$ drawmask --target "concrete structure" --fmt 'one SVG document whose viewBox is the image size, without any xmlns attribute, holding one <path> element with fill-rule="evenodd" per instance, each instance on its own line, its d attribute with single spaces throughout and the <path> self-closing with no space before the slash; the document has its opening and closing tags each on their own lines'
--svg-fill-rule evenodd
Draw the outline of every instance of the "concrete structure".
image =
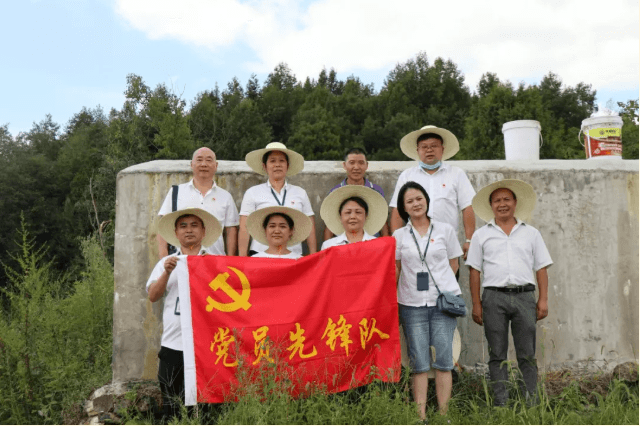
<svg viewBox="0 0 640 426">
<path fill-rule="evenodd" d="M 538 361 L 541 369 L 575 366 L 588 360 L 613 368 L 618 363 L 638 360 L 638 289 L 639 277 L 638 224 L 638 161 L 602 160 L 543 160 L 539 161 L 467 161 L 451 162 L 467 171 L 474 189 L 503 178 L 517 178 L 531 183 L 539 196 L 532 224 L 541 231 L 555 263 L 549 270 L 550 284 L 549 317 L 538 324 Z M 156 379 L 157 355 L 161 333 L 162 303 L 151 304 L 143 287 L 158 258 L 155 240 L 158 210 L 170 186 L 190 179 L 189 161 L 155 161 L 130 167 L 120 172 L 117 178 L 113 371 L 113 380 Z M 307 189 L 315 214 L 319 241 L 324 229 L 319 213 L 321 202 L 329 189 L 345 177 L 340 162 L 307 162 L 302 173 L 292 178 L 291 182 Z M 264 178 L 252 172 L 244 162 L 220 161 L 216 183 L 231 192 L 239 208 L 245 190 L 254 185 L 263 182 Z M 461 364 L 468 365 L 489 361 L 481 327 L 474 324 L 469 315 L 459 321 L 462 343 Z M 387 200 L 391 197 L 398 174 L 416 162 L 371 162 L 369 168 L 369 178 L 383 187 Z M 467 268 L 463 267 L 461 281 L 464 298 L 470 303 Z M 478 227 L 484 223 L 477 218 Z"/>
</svg>

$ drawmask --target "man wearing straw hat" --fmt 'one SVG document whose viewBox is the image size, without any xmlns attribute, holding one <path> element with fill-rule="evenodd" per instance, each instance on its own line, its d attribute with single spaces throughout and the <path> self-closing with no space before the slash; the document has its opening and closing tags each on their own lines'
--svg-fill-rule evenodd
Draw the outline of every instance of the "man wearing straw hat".
<svg viewBox="0 0 640 426">
<path fill-rule="evenodd" d="M 504 406 L 508 398 L 508 391 L 505 384 L 508 379 L 507 366 L 502 363 L 507 359 L 509 322 L 511 327 L 518 364 L 524 380 L 524 394 L 531 403 L 537 402 L 537 367 L 535 355 L 536 341 L 536 322 L 548 316 L 548 278 L 547 269 L 553 262 L 539 231 L 523 221 L 530 218 L 536 203 L 536 194 L 531 185 L 519 180 L 510 179 L 493 183 L 481 189 L 473 200 L 474 212 L 488 224 L 477 230 L 473 236 L 466 262 L 470 269 L 470 288 L 473 305 L 472 316 L 475 323 L 483 325 L 489 348 L 489 369 L 494 391 L 494 406 Z M 480 298 L 480 275 L 482 271 L 484 279 L 482 283 L 483 293 Z M 534 293 L 537 283 L 539 294 L 537 302 Z"/>
<path fill-rule="evenodd" d="M 465 172 L 461 169 L 443 162 L 452 157 L 459 151 L 459 144 L 457 138 L 448 130 L 429 125 L 406 135 L 401 140 L 401 149 L 406 156 L 419 161 L 418 165 L 402 172 L 398 179 L 390 204 L 392 208 L 390 223 L 392 233 L 403 226 L 403 221 L 397 210 L 397 199 L 399 190 L 406 182 L 411 181 L 419 183 L 427 192 L 431 200 L 429 208 L 429 214 L 433 220 L 447 223 L 453 226 L 454 230 L 458 231 L 459 211 L 462 211 L 463 223 L 466 240 L 462 247 L 463 255 L 465 259 L 475 227 L 475 218 L 471 204 L 475 192 Z"/>
<path fill-rule="evenodd" d="M 158 213 L 161 217 L 173 211 L 193 207 L 202 208 L 216 217 L 225 230 L 226 244 L 226 254 L 230 256 L 235 255 L 237 244 L 237 227 L 239 223 L 239 215 L 234 201 L 230 193 L 217 185 L 214 179 L 218 165 L 215 153 L 207 147 L 202 147 L 194 151 L 190 165 L 193 173 L 193 180 L 170 189 Z M 221 234 L 218 239 L 212 242 L 207 248 L 212 254 L 225 255 L 224 241 Z M 162 258 L 168 254 L 167 243 L 159 233 L 157 238 L 159 258 Z"/>
<path fill-rule="evenodd" d="M 155 266 L 146 284 L 146 289 L 151 302 L 156 302 L 164 297 L 163 320 L 163 331 L 161 339 L 161 348 L 158 356 L 160 360 L 159 365 L 158 376 L 163 402 L 163 414 L 166 419 L 178 414 L 179 400 L 184 401 L 184 370 L 182 335 L 181 331 L 179 295 L 177 274 L 172 274 L 177 264 L 178 256 L 185 255 L 205 255 L 210 254 L 206 247 L 214 243 L 220 236 L 222 232 L 221 225 L 215 217 L 206 211 L 198 208 L 190 208 L 172 212 L 162 217 L 159 223 L 159 234 L 169 243 L 177 248 L 175 255 L 163 257 Z"/>
</svg>

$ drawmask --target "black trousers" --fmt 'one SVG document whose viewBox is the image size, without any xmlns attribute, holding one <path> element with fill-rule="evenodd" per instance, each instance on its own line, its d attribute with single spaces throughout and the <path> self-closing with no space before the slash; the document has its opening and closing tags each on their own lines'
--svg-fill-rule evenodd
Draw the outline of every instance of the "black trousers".
<svg viewBox="0 0 640 426">
<path fill-rule="evenodd" d="M 160 362 L 159 361 L 158 379 L 162 396 L 163 404 L 163 416 L 167 419 L 175 416 L 179 416 L 181 405 L 184 405 L 185 392 L 184 379 L 184 365 L 183 352 L 175 350 L 162 346 L 158 355 Z"/>
</svg>

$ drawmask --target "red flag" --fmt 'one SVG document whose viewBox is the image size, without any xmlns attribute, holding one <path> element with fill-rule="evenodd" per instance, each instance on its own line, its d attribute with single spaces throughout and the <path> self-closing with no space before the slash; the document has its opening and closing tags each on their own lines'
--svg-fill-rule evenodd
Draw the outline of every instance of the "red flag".
<svg viewBox="0 0 640 426">
<path fill-rule="evenodd" d="M 195 372 L 198 402 L 219 402 L 236 400 L 239 373 L 250 379 L 266 367 L 275 368 L 282 382 L 294 396 L 306 391 L 310 385 L 323 387 L 328 392 L 337 392 L 368 383 L 377 378 L 386 381 L 398 381 L 400 371 L 400 351 L 394 258 L 395 240 L 387 237 L 365 242 L 335 247 L 297 260 L 260 258 L 210 256 L 188 256 L 188 263 Z"/>
</svg>

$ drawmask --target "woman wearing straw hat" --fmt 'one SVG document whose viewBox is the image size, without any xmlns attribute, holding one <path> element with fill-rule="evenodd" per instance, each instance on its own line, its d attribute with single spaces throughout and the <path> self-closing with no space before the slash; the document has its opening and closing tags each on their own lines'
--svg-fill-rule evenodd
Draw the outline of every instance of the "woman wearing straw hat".
<svg viewBox="0 0 640 426">
<path fill-rule="evenodd" d="M 240 227 L 238 240 L 240 256 L 247 256 L 249 252 L 249 233 L 247 227 L 247 216 L 261 208 L 276 206 L 288 207 L 300 211 L 311 219 L 311 231 L 306 239 L 310 254 L 317 251 L 315 228 L 313 218 L 314 214 L 306 191 L 301 187 L 289 184 L 286 180 L 286 176 L 292 176 L 302 171 L 304 164 L 304 158 L 296 152 L 286 148 L 284 144 L 277 142 L 271 142 L 263 149 L 256 150 L 247 154 L 245 158 L 246 162 L 255 172 L 268 177 L 267 182 L 250 188 L 246 192 L 243 198 L 240 211 Z M 254 252 L 263 252 L 269 247 L 253 238 L 250 249 Z M 299 243 L 291 247 L 291 251 L 302 255 L 302 247 Z"/>
<path fill-rule="evenodd" d="M 479 325 L 483 325 L 490 352 L 489 369 L 494 391 L 494 406 L 505 406 L 509 394 L 505 384 L 508 379 L 507 367 L 502 363 L 507 359 L 509 322 L 511 327 L 518 365 L 522 373 L 527 399 L 532 403 L 537 402 L 537 364 L 535 356 L 536 342 L 536 321 L 544 319 L 548 314 L 548 278 L 547 269 L 553 262 L 539 231 L 523 221 L 529 220 L 534 209 L 537 197 L 532 186 L 520 180 L 510 179 L 493 183 L 481 189 L 473 199 L 473 208 L 477 215 L 487 223 L 474 233 L 466 263 L 470 269 L 469 281 L 473 305 L 472 318 Z M 484 291 L 480 299 L 480 275 L 482 271 L 483 277 L 482 287 Z M 537 302 L 534 294 L 537 284 L 539 295 Z"/>
<path fill-rule="evenodd" d="M 320 214 L 328 229 L 337 236 L 325 241 L 322 245 L 321 250 L 340 245 L 371 240 L 376 237 L 371 236 L 380 231 L 385 224 L 387 218 L 388 206 L 384 198 L 376 191 L 365 186 L 347 185 L 332 191 L 324 200 L 321 207 Z"/>
<path fill-rule="evenodd" d="M 311 221 L 308 216 L 297 210 L 291 208 L 280 206 L 263 208 L 251 213 L 247 219 L 247 228 L 249 233 L 253 239 L 268 247 L 265 251 L 256 253 L 253 257 L 298 259 L 302 255 L 288 249 L 289 246 L 295 245 L 307 238 L 311 230 Z"/>
<path fill-rule="evenodd" d="M 164 240 L 178 249 L 175 254 L 163 257 L 155 266 L 147 282 L 146 287 L 149 298 L 152 303 L 164 298 L 163 319 L 163 330 L 161 340 L 161 347 L 158 356 L 160 360 L 159 365 L 158 376 L 163 402 L 163 415 L 167 420 L 180 412 L 178 399 L 184 400 L 184 367 L 178 284 L 177 274 L 173 272 L 177 264 L 179 255 L 207 255 L 211 253 L 205 248 L 216 242 L 222 233 L 222 227 L 217 219 L 211 214 L 199 207 L 179 210 L 165 215 L 160 219 L 158 232 Z"/>
<path fill-rule="evenodd" d="M 439 293 L 447 291 L 459 295 L 461 291 L 455 276 L 458 266 L 458 258 L 462 253 L 454 228 L 447 223 L 432 221 L 427 214 L 430 200 L 424 188 L 416 182 L 408 181 L 398 191 L 398 212 L 401 218 L 409 223 L 394 232 L 393 236 L 396 240 L 396 275 L 399 279 L 398 284 L 398 297 L 400 320 L 406 339 L 412 375 L 412 392 L 421 419 L 425 420 L 429 370 L 435 368 L 436 391 L 440 414 L 446 414 L 452 389 L 453 349 L 453 338 L 457 323 L 457 319 L 438 310 L 436 303 Z M 435 358 L 430 349 L 435 348 Z"/>
</svg>

